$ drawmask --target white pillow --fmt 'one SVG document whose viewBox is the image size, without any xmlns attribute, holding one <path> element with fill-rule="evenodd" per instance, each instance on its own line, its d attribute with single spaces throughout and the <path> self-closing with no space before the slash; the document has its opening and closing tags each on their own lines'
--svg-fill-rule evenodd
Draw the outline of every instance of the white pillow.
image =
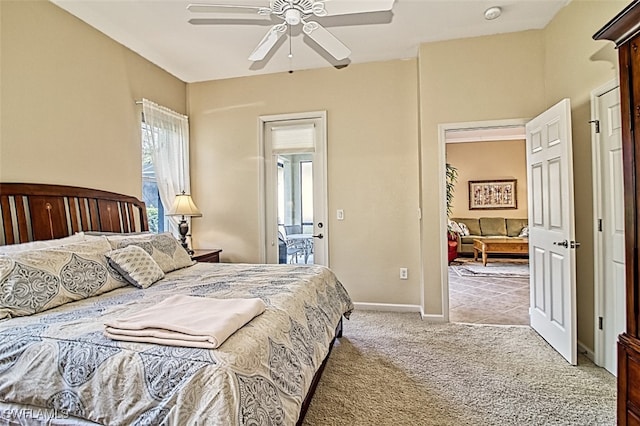
<svg viewBox="0 0 640 426">
<path fill-rule="evenodd" d="M 130 245 L 123 248 L 111 251 L 105 254 L 108 260 L 110 266 L 117 270 L 129 283 L 139 288 L 147 288 L 165 276 L 164 272 L 147 252 L 141 247 L 134 245 Z"/>
<path fill-rule="evenodd" d="M 527 238 L 528 238 L 529 234 L 529 228 L 530 227 L 527 226 L 523 227 L 518 237 Z"/>
<path fill-rule="evenodd" d="M 16 253 L 31 250 L 46 248 L 59 247 L 65 245 L 94 239 L 100 237 L 89 236 L 81 232 L 75 234 L 70 236 L 57 239 L 36 241 L 10 245 L 0 246 L 0 254 Z"/>
</svg>

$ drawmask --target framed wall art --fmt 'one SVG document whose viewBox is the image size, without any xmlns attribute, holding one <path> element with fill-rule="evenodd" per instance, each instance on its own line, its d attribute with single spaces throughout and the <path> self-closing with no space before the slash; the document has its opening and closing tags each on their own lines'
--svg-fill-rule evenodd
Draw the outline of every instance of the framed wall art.
<svg viewBox="0 0 640 426">
<path fill-rule="evenodd" d="M 517 192 L 516 194 L 517 183 L 517 179 L 506 179 L 502 180 L 493 180 L 469 181 L 469 210 L 517 209 Z"/>
</svg>

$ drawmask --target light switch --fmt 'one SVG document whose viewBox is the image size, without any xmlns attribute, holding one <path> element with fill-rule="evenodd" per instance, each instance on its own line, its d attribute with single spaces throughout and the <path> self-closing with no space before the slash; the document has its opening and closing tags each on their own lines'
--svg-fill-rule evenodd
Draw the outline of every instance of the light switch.
<svg viewBox="0 0 640 426">
<path fill-rule="evenodd" d="M 338 220 L 344 220 L 344 211 L 342 209 L 338 209 L 336 212 L 337 221 Z"/>
</svg>

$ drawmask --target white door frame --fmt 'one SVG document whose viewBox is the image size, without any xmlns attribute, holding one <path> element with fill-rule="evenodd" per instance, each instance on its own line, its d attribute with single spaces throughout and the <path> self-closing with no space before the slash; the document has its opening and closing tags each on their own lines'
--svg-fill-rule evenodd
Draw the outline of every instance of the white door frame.
<svg viewBox="0 0 640 426">
<path fill-rule="evenodd" d="M 599 317 L 604 316 L 605 308 L 605 295 L 603 257 L 603 247 L 604 243 L 602 233 L 598 229 L 597 219 L 602 217 L 603 206 L 602 205 L 602 183 L 599 141 L 600 137 L 596 130 L 596 126 L 592 125 L 591 130 L 593 194 L 593 202 L 594 222 L 593 227 L 594 249 L 593 265 L 594 269 L 594 358 L 593 360 L 596 365 L 603 366 L 605 361 L 605 338 L 604 333 L 607 328 L 600 330 Z M 595 120 L 599 119 L 599 97 L 619 86 L 618 79 L 614 79 L 595 89 L 591 93 L 591 120 Z"/>
<path fill-rule="evenodd" d="M 469 122 L 447 123 L 438 125 L 439 155 L 440 158 L 439 163 L 440 211 L 440 239 L 439 243 L 440 247 L 442 264 L 441 267 L 441 285 L 443 321 L 449 322 L 449 286 L 448 265 L 447 224 L 446 199 L 446 181 L 445 177 L 446 167 L 446 132 L 456 130 L 499 128 L 519 126 L 525 126 L 529 119 L 522 118 L 520 119 L 510 119 Z M 424 286 L 421 294 L 424 301 Z"/>
<path fill-rule="evenodd" d="M 266 123 L 278 121 L 313 119 L 319 119 L 322 123 L 321 136 L 321 154 L 324 160 L 321 165 L 323 173 L 322 187 L 322 191 L 325 196 L 323 216 L 323 223 L 324 245 L 327 249 L 324 257 L 326 266 L 330 266 L 329 259 L 328 193 L 327 176 L 327 111 L 312 111 L 308 112 L 292 113 L 272 115 L 266 115 L 258 117 L 259 151 L 259 216 L 260 223 L 259 232 L 260 244 L 259 257 L 261 263 L 265 263 L 267 258 L 266 223 L 266 198 L 265 141 L 264 129 Z"/>
</svg>

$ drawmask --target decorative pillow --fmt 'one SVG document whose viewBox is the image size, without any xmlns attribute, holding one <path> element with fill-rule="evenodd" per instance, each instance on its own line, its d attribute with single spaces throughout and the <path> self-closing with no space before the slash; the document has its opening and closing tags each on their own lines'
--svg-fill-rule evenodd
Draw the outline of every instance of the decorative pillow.
<svg viewBox="0 0 640 426">
<path fill-rule="evenodd" d="M 0 319 L 34 314 L 69 302 L 94 296 L 127 285 L 126 281 L 114 270 L 107 265 L 105 253 L 111 250 L 110 244 L 103 238 L 77 243 L 55 248 L 47 248 L 0 255 Z"/>
<path fill-rule="evenodd" d="M 159 234 L 147 234 L 131 236 L 106 236 L 113 249 L 118 249 L 133 245 L 139 246 L 149 254 L 162 270 L 164 273 L 190 266 L 196 263 L 170 232 Z"/>
<path fill-rule="evenodd" d="M 518 237 L 527 238 L 528 238 L 529 234 L 529 228 L 530 227 L 527 226 L 523 227 Z"/>
<path fill-rule="evenodd" d="M 460 235 L 463 235 L 463 232 L 459 224 L 456 222 L 452 220 L 448 220 L 448 230 L 452 231 Z"/>
<path fill-rule="evenodd" d="M 111 251 L 105 254 L 109 264 L 115 269 L 131 284 L 139 288 L 147 288 L 165 276 L 164 272 L 147 252 L 139 246 L 134 245 L 130 245 L 123 248 Z"/>
<path fill-rule="evenodd" d="M 461 231 L 460 234 L 462 236 L 469 236 L 470 234 L 470 232 L 466 224 L 461 222 L 459 222 L 458 225 Z"/>
</svg>

